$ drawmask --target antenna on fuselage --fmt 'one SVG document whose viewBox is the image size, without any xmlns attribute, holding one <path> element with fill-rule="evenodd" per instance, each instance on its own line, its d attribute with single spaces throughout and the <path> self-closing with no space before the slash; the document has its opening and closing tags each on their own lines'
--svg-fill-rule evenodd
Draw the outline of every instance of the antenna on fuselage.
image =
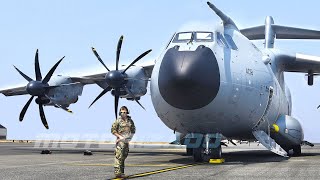
<svg viewBox="0 0 320 180">
<path fill-rule="evenodd" d="M 228 26 L 228 25 L 233 27 L 235 29 L 239 31 L 239 30 L 234 22 L 230 17 L 225 14 L 214 5 L 208 1 L 207 3 L 210 8 L 218 15 L 223 22 L 224 26 Z"/>
</svg>

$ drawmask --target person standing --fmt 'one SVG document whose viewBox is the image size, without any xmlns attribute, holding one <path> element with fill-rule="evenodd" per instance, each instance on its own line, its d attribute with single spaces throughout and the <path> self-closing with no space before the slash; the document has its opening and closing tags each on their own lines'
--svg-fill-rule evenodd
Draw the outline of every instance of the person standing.
<svg viewBox="0 0 320 180">
<path fill-rule="evenodd" d="M 125 168 L 124 162 L 128 155 L 129 151 L 129 143 L 135 133 L 136 129 L 133 121 L 130 116 L 128 116 L 129 112 L 128 108 L 126 106 L 122 106 L 119 112 L 119 116 L 112 125 L 111 132 L 112 134 L 116 136 L 117 140 L 116 139 L 115 154 L 114 173 L 117 178 L 125 177 L 124 170 L 124 166 Z"/>
</svg>

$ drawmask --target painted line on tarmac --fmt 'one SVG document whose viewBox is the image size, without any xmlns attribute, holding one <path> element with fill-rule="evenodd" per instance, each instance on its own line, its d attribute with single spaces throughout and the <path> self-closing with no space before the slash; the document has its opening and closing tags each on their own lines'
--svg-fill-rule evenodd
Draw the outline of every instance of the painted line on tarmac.
<svg viewBox="0 0 320 180">
<path fill-rule="evenodd" d="M 127 164 L 124 166 L 129 167 L 169 167 L 173 165 L 171 164 Z M 77 166 L 114 166 L 114 164 L 97 163 L 91 164 L 87 164 L 75 163 L 71 163 L 66 165 Z"/>
<path fill-rule="evenodd" d="M 193 167 L 198 165 L 207 164 L 205 163 L 198 163 L 194 164 L 190 164 L 179 166 L 171 167 L 163 169 L 152 171 L 130 175 L 124 178 L 113 178 L 109 180 L 118 180 L 131 179 L 136 178 L 143 177 L 156 174 L 162 173 L 166 172 L 171 171 L 182 169 L 190 167 Z"/>
</svg>

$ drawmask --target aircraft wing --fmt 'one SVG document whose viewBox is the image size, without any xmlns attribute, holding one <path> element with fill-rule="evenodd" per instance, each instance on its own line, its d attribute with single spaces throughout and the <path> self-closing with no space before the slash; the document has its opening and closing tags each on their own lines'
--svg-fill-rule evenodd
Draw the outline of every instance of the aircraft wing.
<svg viewBox="0 0 320 180">
<path fill-rule="evenodd" d="M 96 74 L 92 74 L 76 77 L 71 77 L 72 81 L 75 82 L 79 82 L 83 84 L 92 84 L 100 82 L 105 80 L 105 77 L 106 73 L 98 73 Z M 151 63 L 144 65 L 139 66 L 142 67 L 145 72 L 146 76 L 146 77 L 151 78 L 152 71 L 154 66 L 154 63 L 150 64 Z"/>
<path fill-rule="evenodd" d="M 281 51 L 277 50 L 273 50 L 273 53 L 276 57 L 276 62 L 280 65 L 282 70 L 286 72 L 295 72 L 310 73 L 314 74 L 316 73 L 320 73 L 320 57 L 318 56 L 307 55 L 303 54 L 295 53 L 288 53 Z"/>
<path fill-rule="evenodd" d="M 76 83 L 88 84 L 92 84 L 100 82 L 105 80 L 105 77 L 106 73 L 95 73 L 97 74 L 92 74 L 76 77 L 70 77 L 73 82 Z M 26 85 L 19 85 L 21 86 L 17 86 L 8 88 L 0 89 L 0 94 L 2 94 L 6 96 L 9 96 L 24 95 L 29 93 L 26 90 Z M 151 78 L 151 76 L 154 65 L 152 62 L 152 64 L 148 63 L 150 64 L 142 65 L 140 66 L 144 69 L 146 76 L 146 77 Z"/>
<path fill-rule="evenodd" d="M 79 82 L 83 84 L 92 84 L 96 83 L 100 81 L 103 81 L 106 74 L 107 73 L 96 73 L 98 74 L 83 75 L 85 76 L 75 77 L 71 77 L 71 80 L 74 82 Z"/>
<path fill-rule="evenodd" d="M 16 87 L 10 88 L 0 89 L 0 93 L 1 93 L 6 96 L 10 96 L 23 95 L 28 94 L 26 90 L 26 86 L 18 86 Z"/>
<path fill-rule="evenodd" d="M 285 66 L 284 64 L 285 71 L 290 72 L 303 72 L 307 73 L 309 72 L 316 73 L 320 73 L 320 57 L 316 56 L 307 55 L 296 53 L 296 57 L 286 62 Z"/>
<path fill-rule="evenodd" d="M 280 65 L 283 71 L 290 72 L 301 72 L 314 74 L 315 73 L 320 73 L 320 57 L 296 53 L 296 54 L 279 51 L 274 49 L 270 49 L 276 57 L 276 63 Z M 271 24 L 272 30 L 275 34 L 275 39 L 320 39 L 320 31 L 316 30 L 306 29 L 293 27 L 283 26 Z M 265 25 L 259 26 L 243 29 L 239 31 L 250 40 L 254 40 L 265 39 Z"/>
</svg>

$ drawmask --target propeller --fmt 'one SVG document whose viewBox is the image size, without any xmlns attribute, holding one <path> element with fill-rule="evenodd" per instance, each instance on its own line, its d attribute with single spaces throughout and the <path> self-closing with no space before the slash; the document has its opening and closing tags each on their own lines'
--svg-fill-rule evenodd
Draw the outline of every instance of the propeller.
<svg viewBox="0 0 320 180">
<path fill-rule="evenodd" d="M 123 36 L 121 36 L 119 40 L 117 45 L 116 58 L 116 70 L 110 70 L 105 64 L 97 52 L 95 48 L 92 47 L 92 51 L 99 61 L 105 68 L 108 71 L 105 77 L 105 80 L 108 85 L 96 98 L 91 104 L 89 108 L 99 99 L 108 92 L 112 90 L 114 90 L 114 95 L 115 99 L 114 101 L 115 115 L 117 119 L 117 113 L 120 94 L 120 89 L 124 89 L 143 109 L 145 109 L 126 85 L 128 78 L 126 71 L 137 62 L 145 56 L 152 51 L 151 49 L 146 51 L 139 56 L 134 60 L 131 63 L 125 70 L 120 70 L 118 69 L 119 65 L 120 54 L 123 40 Z"/>
<path fill-rule="evenodd" d="M 36 80 L 34 80 L 25 74 L 21 71 L 15 66 L 14 67 L 19 73 L 22 76 L 28 81 L 28 83 L 26 87 L 27 92 L 31 95 L 30 99 L 27 102 L 21 111 L 19 118 L 20 121 L 23 121 L 25 114 L 29 107 L 34 97 L 37 97 L 35 101 L 39 106 L 39 112 L 41 120 L 46 129 L 50 129 L 49 128 L 44 112 L 43 107 L 44 102 L 45 104 L 47 90 L 48 90 L 54 86 L 49 86 L 49 84 L 48 83 L 57 67 L 61 62 L 64 58 L 63 56 L 50 70 L 42 80 L 42 77 L 39 62 L 38 49 L 36 50 L 35 59 L 35 70 Z"/>
</svg>

